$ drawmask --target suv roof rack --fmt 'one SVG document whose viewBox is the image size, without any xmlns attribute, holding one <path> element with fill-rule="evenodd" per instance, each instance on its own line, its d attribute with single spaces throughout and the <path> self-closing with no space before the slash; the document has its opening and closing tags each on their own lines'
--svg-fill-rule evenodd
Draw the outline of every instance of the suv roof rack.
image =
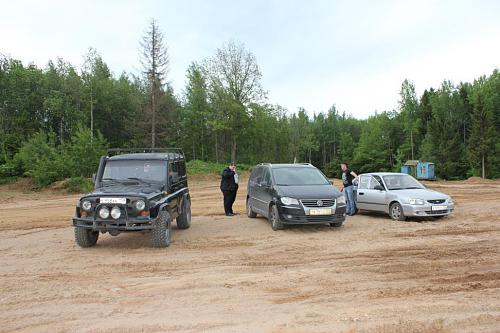
<svg viewBox="0 0 500 333">
<path fill-rule="evenodd" d="M 107 156 L 112 156 L 119 155 L 125 153 L 159 153 L 174 154 L 178 154 L 176 159 L 184 158 L 184 153 L 182 149 L 181 148 L 171 147 L 162 147 L 160 148 L 122 148 L 108 149 L 107 154 Z"/>
</svg>

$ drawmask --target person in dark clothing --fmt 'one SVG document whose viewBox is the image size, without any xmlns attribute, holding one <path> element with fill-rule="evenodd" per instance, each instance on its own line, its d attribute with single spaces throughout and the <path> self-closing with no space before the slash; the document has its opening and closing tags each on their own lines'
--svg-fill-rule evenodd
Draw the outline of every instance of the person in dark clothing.
<svg viewBox="0 0 500 333">
<path fill-rule="evenodd" d="M 222 174 L 221 183 L 220 187 L 224 197 L 224 210 L 226 216 L 233 216 L 235 215 L 233 211 L 232 207 L 236 198 L 236 193 L 237 195 L 239 177 L 236 171 L 236 166 L 233 161 L 228 167 L 223 170 Z"/>
<path fill-rule="evenodd" d="M 349 164 L 344 161 L 341 165 L 342 172 L 343 190 L 346 200 L 346 215 L 355 215 L 357 212 L 357 210 L 354 198 L 353 187 L 353 179 L 358 175 L 349 168 Z"/>
</svg>

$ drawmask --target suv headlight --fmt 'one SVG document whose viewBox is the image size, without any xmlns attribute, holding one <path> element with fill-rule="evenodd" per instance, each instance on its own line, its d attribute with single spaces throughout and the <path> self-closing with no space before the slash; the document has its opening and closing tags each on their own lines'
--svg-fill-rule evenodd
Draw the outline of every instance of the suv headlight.
<svg viewBox="0 0 500 333">
<path fill-rule="evenodd" d="M 281 197 L 281 202 L 285 205 L 299 205 L 299 203 L 297 199 L 289 197 Z"/>
<path fill-rule="evenodd" d="M 145 209 L 145 202 L 142 200 L 137 200 L 135 204 L 135 208 L 139 211 L 141 211 Z"/>
<path fill-rule="evenodd" d="M 425 203 L 426 202 L 422 199 L 409 199 L 409 203 L 412 205 L 424 205 Z"/>
<path fill-rule="evenodd" d="M 88 200 L 84 200 L 81 204 L 82 209 L 86 211 L 90 211 L 92 207 L 92 203 Z"/>
<path fill-rule="evenodd" d="M 110 214 L 111 214 L 112 218 L 116 220 L 116 219 L 120 218 L 121 214 L 121 211 L 119 207 L 115 206 L 116 207 L 113 207 Z"/>
<path fill-rule="evenodd" d="M 337 204 L 344 204 L 346 203 L 345 198 L 342 194 L 341 196 L 337 197 L 336 200 Z"/>
</svg>

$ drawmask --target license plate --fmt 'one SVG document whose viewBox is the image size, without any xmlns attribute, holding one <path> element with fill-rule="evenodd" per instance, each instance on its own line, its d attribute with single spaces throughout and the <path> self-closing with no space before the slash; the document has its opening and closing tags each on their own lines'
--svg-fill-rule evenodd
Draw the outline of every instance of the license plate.
<svg viewBox="0 0 500 333">
<path fill-rule="evenodd" d="M 104 198 L 100 198 L 100 203 L 105 204 L 126 204 L 126 198 L 118 198 L 106 197 Z"/>
<path fill-rule="evenodd" d="M 330 208 L 324 208 L 320 209 L 310 209 L 309 212 L 310 215 L 331 215 L 332 213 L 332 209 Z"/>
<path fill-rule="evenodd" d="M 432 211 L 436 211 L 447 210 L 448 207 L 444 205 L 434 205 L 436 206 L 432 206 L 431 209 Z"/>
</svg>

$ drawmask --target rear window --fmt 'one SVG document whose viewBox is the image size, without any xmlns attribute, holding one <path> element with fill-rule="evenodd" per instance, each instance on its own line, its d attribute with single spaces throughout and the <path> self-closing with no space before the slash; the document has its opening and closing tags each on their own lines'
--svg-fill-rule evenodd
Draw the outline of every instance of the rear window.
<svg viewBox="0 0 500 333">
<path fill-rule="evenodd" d="M 291 186 L 304 185 L 329 185 L 330 183 L 322 173 L 317 169 L 309 167 L 293 167 L 289 168 L 277 168 L 273 169 L 274 179 L 277 185 Z"/>
</svg>

